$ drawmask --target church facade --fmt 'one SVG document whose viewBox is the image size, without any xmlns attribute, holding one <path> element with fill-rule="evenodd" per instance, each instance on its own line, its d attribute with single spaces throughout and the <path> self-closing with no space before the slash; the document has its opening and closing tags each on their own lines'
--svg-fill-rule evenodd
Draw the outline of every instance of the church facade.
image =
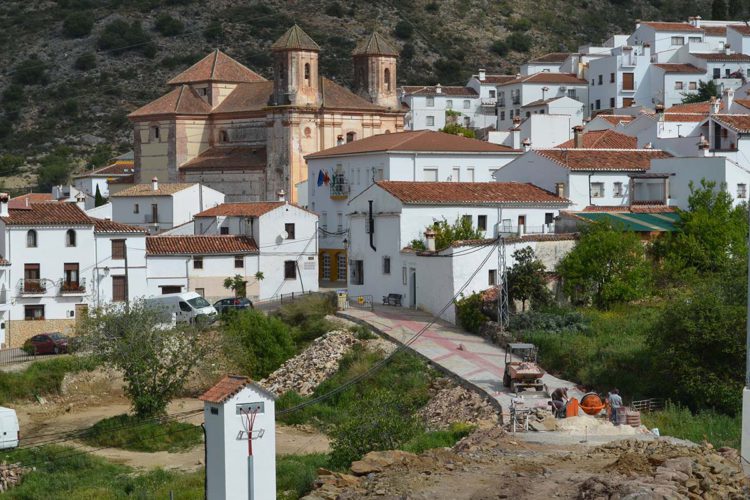
<svg viewBox="0 0 750 500">
<path fill-rule="evenodd" d="M 131 113 L 129 118 L 133 124 L 136 182 L 149 182 L 153 176 L 164 182 L 199 182 L 225 193 L 227 202 L 274 200 L 282 188 L 291 200 L 297 202 L 297 185 L 307 179 L 307 166 L 303 156 L 344 143 L 378 134 L 397 132 L 403 130 L 403 116 L 396 93 L 396 71 L 397 53 L 379 34 L 373 34 L 354 50 L 354 92 L 318 74 L 319 46 L 296 24 L 273 44 L 274 79 L 269 81 L 218 50 L 212 53 L 168 82 L 172 89 L 169 93 Z"/>
</svg>

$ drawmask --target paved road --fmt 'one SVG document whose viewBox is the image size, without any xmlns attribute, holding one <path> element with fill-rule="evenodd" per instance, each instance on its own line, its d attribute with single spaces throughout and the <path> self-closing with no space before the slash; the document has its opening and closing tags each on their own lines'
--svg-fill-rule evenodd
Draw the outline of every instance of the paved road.
<svg viewBox="0 0 750 500">
<path fill-rule="evenodd" d="M 505 350 L 478 336 L 470 334 L 444 321 L 437 321 L 432 325 L 410 345 L 412 349 L 469 383 L 496 400 L 501 406 L 503 413 L 507 413 L 511 400 L 511 392 L 501 384 L 505 365 Z M 374 311 L 352 308 L 337 313 L 342 317 L 367 323 L 382 334 L 402 343 L 408 342 L 432 320 L 432 316 L 424 312 L 405 308 L 384 306 L 375 306 Z M 543 380 L 551 392 L 558 387 L 569 387 L 569 395 L 580 399 L 582 393 L 576 389 L 574 383 L 545 374 Z"/>
</svg>

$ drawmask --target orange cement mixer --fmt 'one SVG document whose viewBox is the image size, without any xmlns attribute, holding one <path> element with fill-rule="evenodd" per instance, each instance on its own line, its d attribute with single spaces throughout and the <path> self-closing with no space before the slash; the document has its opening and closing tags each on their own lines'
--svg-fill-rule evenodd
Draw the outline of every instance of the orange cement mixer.
<svg viewBox="0 0 750 500">
<path fill-rule="evenodd" d="M 596 393 L 590 392 L 592 393 L 586 393 L 581 399 L 580 403 L 580 407 L 586 414 L 594 416 L 600 413 L 604 409 L 606 405 Z"/>
</svg>

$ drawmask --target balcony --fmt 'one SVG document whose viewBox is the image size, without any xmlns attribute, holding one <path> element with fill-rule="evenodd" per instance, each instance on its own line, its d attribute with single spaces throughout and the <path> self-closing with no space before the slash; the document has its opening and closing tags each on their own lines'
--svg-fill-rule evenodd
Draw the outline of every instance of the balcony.
<svg viewBox="0 0 750 500">
<path fill-rule="evenodd" d="M 535 226 L 516 225 L 516 226 L 504 224 L 499 226 L 498 230 L 501 236 L 514 236 L 512 235 L 522 236 L 526 234 L 549 234 L 555 232 L 555 224 L 554 223 L 548 223 L 543 225 Z"/>
<path fill-rule="evenodd" d="M 38 279 L 24 279 L 20 281 L 19 288 L 19 294 L 23 296 L 42 296 L 46 294 L 48 285 L 48 280 Z"/>
<path fill-rule="evenodd" d="M 521 104 L 521 100 L 520 96 L 518 96 L 512 98 L 512 104 L 515 105 L 519 105 Z"/>
<path fill-rule="evenodd" d="M 480 104 L 481 106 L 490 107 L 495 107 L 497 104 L 497 98 L 493 98 L 489 97 L 491 98 L 481 98 L 480 100 Z"/>
<path fill-rule="evenodd" d="M 505 107 L 505 99 L 501 99 L 497 100 L 497 106 L 500 107 Z"/>
<path fill-rule="evenodd" d="M 85 277 L 77 282 L 73 281 L 67 281 L 64 279 L 60 281 L 59 292 L 61 296 L 71 296 L 86 295 L 86 284 Z"/>
<path fill-rule="evenodd" d="M 348 197 L 350 190 L 350 185 L 346 180 L 343 175 L 336 174 L 333 177 L 330 187 L 330 198 L 337 200 L 345 199 Z"/>
<path fill-rule="evenodd" d="M 159 223 L 159 219 L 158 214 L 145 214 L 144 217 L 144 222 L 147 224 L 157 224 Z"/>
</svg>

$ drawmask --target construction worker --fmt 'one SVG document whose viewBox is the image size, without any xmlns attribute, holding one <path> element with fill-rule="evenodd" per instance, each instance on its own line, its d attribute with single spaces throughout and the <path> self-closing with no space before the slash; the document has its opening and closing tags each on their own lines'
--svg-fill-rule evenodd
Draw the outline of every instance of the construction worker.
<svg viewBox="0 0 750 500">
<path fill-rule="evenodd" d="M 556 416 L 560 414 L 561 410 L 565 408 L 565 404 L 567 403 L 568 399 L 567 388 L 561 387 L 563 388 L 557 388 L 551 395 L 553 410 Z"/>
<path fill-rule="evenodd" d="M 610 417 L 611 422 L 615 425 L 619 425 L 618 409 L 623 406 L 623 402 L 622 398 L 619 394 L 619 389 L 615 388 L 608 395 L 608 399 L 611 412 Z"/>
</svg>

